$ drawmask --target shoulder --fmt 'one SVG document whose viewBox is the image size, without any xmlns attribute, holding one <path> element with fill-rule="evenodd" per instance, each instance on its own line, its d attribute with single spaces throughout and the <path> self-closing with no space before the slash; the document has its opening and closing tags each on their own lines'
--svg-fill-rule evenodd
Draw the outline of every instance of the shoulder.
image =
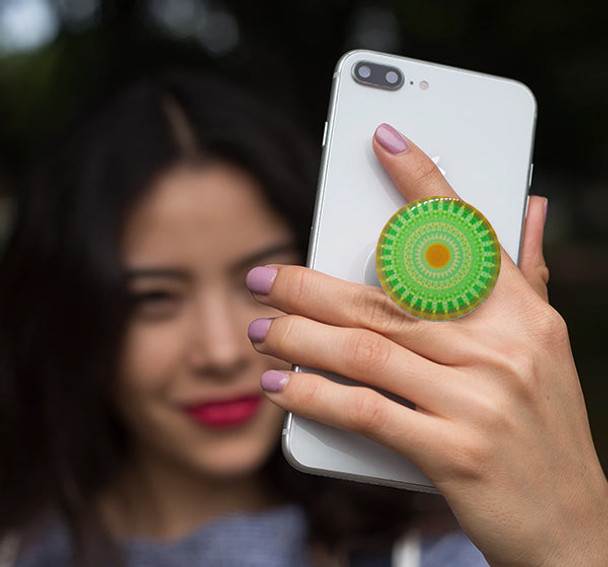
<svg viewBox="0 0 608 567">
<path fill-rule="evenodd" d="M 72 563 L 72 553 L 69 536 L 67 530 L 63 524 L 57 521 L 53 521 L 42 525 L 19 540 L 14 567 L 70 567 Z"/>
<path fill-rule="evenodd" d="M 281 567 L 288 565 L 295 567 L 311 567 L 306 541 L 307 527 L 304 514 L 296 507 L 284 506 L 262 513 L 240 514 L 219 519 L 211 524 L 198 528 L 184 537 L 176 540 L 162 541 L 141 537 L 117 542 L 123 555 L 125 565 L 156 567 L 202 565 L 238 565 L 242 567 Z M 66 525 L 54 517 L 20 541 L 16 562 L 9 563 L 10 567 L 73 567 L 71 540 Z"/>
<path fill-rule="evenodd" d="M 458 531 L 434 536 L 422 536 L 420 540 L 420 567 L 487 567 L 488 563 L 481 552 L 468 538 L 463 532 Z"/>
<path fill-rule="evenodd" d="M 197 528 L 189 534 L 180 539 L 168 541 L 155 541 L 145 538 L 132 539 L 122 545 L 127 565 L 153 567 L 208 565 L 218 565 L 248 567 L 311 567 L 307 545 L 305 516 L 298 508 L 286 506 L 263 512 L 237 514 L 220 518 L 211 523 Z"/>
</svg>

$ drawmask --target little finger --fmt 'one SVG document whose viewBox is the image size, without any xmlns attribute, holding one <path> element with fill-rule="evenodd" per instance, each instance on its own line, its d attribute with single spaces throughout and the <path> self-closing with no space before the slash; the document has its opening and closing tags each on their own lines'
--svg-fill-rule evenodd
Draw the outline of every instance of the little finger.
<svg viewBox="0 0 608 567">
<path fill-rule="evenodd" d="M 337 428 L 363 435 L 400 453 L 413 461 L 424 470 L 429 455 L 435 454 L 441 449 L 436 445 L 443 436 L 439 432 L 442 420 L 391 401 L 371 388 L 347 386 L 311 373 L 289 372 L 270 370 L 262 374 L 261 385 L 270 400 L 283 409 Z"/>
</svg>

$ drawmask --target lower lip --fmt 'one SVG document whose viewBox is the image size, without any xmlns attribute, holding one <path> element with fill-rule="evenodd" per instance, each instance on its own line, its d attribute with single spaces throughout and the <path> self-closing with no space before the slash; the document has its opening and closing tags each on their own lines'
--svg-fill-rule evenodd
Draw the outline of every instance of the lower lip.
<svg viewBox="0 0 608 567">
<path fill-rule="evenodd" d="M 188 408 L 185 411 L 190 418 L 204 425 L 217 428 L 234 427 L 245 423 L 254 417 L 260 406 L 262 399 L 260 396 L 251 396 L 228 401 L 208 403 Z"/>
</svg>

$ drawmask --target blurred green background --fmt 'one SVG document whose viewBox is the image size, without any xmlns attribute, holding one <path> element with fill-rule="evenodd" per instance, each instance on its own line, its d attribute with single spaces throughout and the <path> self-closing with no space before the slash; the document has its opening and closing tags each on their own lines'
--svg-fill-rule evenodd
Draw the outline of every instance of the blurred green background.
<svg viewBox="0 0 608 567">
<path fill-rule="evenodd" d="M 0 238 L 6 233 L 14 184 L 27 171 L 28 163 L 58 131 L 96 101 L 131 78 L 169 67 L 215 69 L 232 76 L 292 113 L 313 138 L 320 141 L 326 113 L 332 70 L 341 53 L 354 48 L 374 49 L 518 79 L 534 90 L 539 107 L 532 192 L 550 197 L 545 253 L 551 270 L 550 299 L 569 324 L 573 346 L 589 410 L 592 429 L 604 468 L 608 471 L 608 391 L 605 380 L 608 303 L 608 99 L 608 23 L 601 2 L 548 0 L 499 2 L 478 0 L 407 2 L 345 0 L 237 1 L 203 0 L 0 0 Z"/>
</svg>

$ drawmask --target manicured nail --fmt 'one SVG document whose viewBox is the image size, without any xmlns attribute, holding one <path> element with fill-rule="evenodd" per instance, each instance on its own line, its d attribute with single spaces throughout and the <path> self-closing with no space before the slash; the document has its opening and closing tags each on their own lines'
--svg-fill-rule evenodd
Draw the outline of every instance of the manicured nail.
<svg viewBox="0 0 608 567">
<path fill-rule="evenodd" d="M 261 385 L 264 390 L 270 392 L 281 392 L 284 388 L 288 380 L 289 376 L 287 373 L 281 371 L 273 370 L 268 370 L 262 374 L 261 379 Z"/>
<path fill-rule="evenodd" d="M 247 288 L 253 293 L 265 295 L 269 293 L 278 272 L 276 269 L 268 267 L 255 267 L 247 273 L 246 282 Z"/>
<path fill-rule="evenodd" d="M 272 322 L 272 319 L 265 318 L 261 318 L 252 321 L 248 328 L 248 336 L 250 340 L 254 343 L 260 343 L 264 341 L 268 332 L 270 326 Z"/>
<path fill-rule="evenodd" d="M 383 123 L 376 130 L 374 136 L 380 145 L 389 152 L 393 154 L 399 154 L 405 152 L 409 149 L 409 144 L 406 138 L 401 133 L 391 126 L 389 124 Z"/>
</svg>

